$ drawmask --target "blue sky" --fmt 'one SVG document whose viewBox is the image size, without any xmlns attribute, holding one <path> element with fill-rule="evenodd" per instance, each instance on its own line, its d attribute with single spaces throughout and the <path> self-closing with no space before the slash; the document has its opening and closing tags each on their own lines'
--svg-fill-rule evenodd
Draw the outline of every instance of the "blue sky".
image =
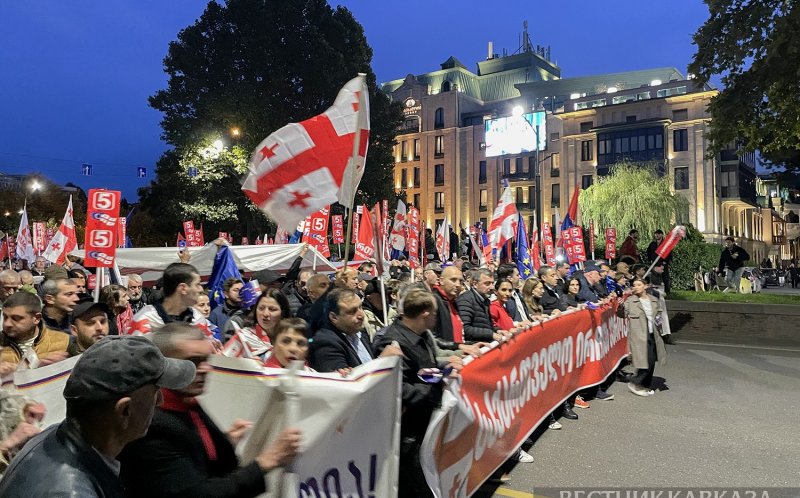
<svg viewBox="0 0 800 498">
<path fill-rule="evenodd" d="M 169 42 L 200 15 L 208 2 L 192 0 L 108 0 L 101 2 L 88 0 L 0 2 L 0 172 L 13 173 L 41 172 L 60 183 L 73 182 L 86 189 L 96 187 L 119 189 L 128 200 L 136 200 L 136 189 L 147 184 L 153 177 L 155 162 L 167 146 L 160 139 L 160 114 L 147 106 L 147 97 L 167 84 L 161 65 Z M 396 3 L 367 0 L 333 2 L 348 7 L 363 26 L 374 52 L 373 67 L 380 82 L 435 70 L 452 54 L 473 70 L 476 62 L 486 57 L 488 41 L 493 41 L 496 53 L 512 53 L 518 49 L 523 20 L 528 20 L 532 44 L 551 45 L 552 57 L 568 77 L 674 65 L 684 74 L 694 52 L 691 36 L 707 18 L 706 6 L 699 0 L 625 0 L 602 2 L 586 0 L 511 0 L 446 2 L 413 0 Z M 93 177 L 80 177 L 81 163 L 93 164 Z M 136 178 L 136 167 L 147 167 L 149 179 Z"/>
</svg>

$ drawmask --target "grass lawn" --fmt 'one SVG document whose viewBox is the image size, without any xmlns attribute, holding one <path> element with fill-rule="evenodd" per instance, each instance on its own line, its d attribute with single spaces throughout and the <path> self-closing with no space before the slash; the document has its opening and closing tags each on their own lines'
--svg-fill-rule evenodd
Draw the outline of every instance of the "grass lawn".
<svg viewBox="0 0 800 498">
<path fill-rule="evenodd" d="M 701 292 L 678 290 L 673 290 L 667 299 L 679 301 L 716 302 L 748 303 L 757 304 L 781 304 L 800 305 L 800 295 L 770 294 L 757 293 L 755 294 L 740 294 L 724 293 L 716 291 L 710 292 Z"/>
</svg>

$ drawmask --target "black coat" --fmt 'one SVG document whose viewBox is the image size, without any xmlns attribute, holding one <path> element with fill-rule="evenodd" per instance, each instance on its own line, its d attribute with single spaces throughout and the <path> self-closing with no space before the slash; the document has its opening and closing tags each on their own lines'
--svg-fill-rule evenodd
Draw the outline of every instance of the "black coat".
<svg viewBox="0 0 800 498">
<path fill-rule="evenodd" d="M 580 283 L 580 290 L 577 296 L 577 300 L 579 303 L 590 302 L 597 302 L 601 299 L 594 286 L 590 285 L 583 274 L 582 274 L 577 277 Z"/>
<path fill-rule="evenodd" d="M 402 362 L 403 373 L 402 384 L 402 402 L 403 412 L 401 422 L 401 437 L 413 437 L 421 441 L 424 435 L 434 409 L 439 406 L 442 395 L 442 383 L 429 384 L 422 381 L 418 376 L 419 370 L 425 368 L 438 368 L 434 346 L 430 343 L 429 334 L 418 335 L 406 327 L 399 318 L 389 326 L 381 336 L 376 337 L 375 347 L 377 351 L 381 351 L 393 341 L 397 341 L 404 355 Z"/>
<path fill-rule="evenodd" d="M 23 498 L 40 496 L 122 498 L 125 494 L 122 483 L 100 456 L 82 437 L 76 423 L 68 419 L 60 424 L 49 428 L 28 442 L 20 453 L 16 455 L 0 483 L 0 495 L 4 498 Z"/>
<path fill-rule="evenodd" d="M 463 323 L 464 331 L 464 339 L 470 341 L 492 341 L 494 332 L 497 330 L 493 325 L 489 311 L 489 299 L 481 295 L 472 288 L 459 296 L 456 301 L 459 315 Z"/>
<path fill-rule="evenodd" d="M 355 349 L 343 333 L 328 323 L 328 325 L 317 332 L 310 343 L 309 356 L 309 365 L 318 372 L 332 372 L 344 368 L 354 368 L 362 364 L 360 359 Z M 361 341 L 366 347 L 368 352 L 372 355 L 372 347 L 367 333 L 361 333 Z"/>
<path fill-rule="evenodd" d="M 129 497 L 189 497 L 193 498 L 216 497 L 253 497 L 265 492 L 264 474 L 255 462 L 240 468 L 233 447 L 227 438 L 201 409 L 198 413 L 208 429 L 217 453 L 216 461 L 209 461 L 201 438 L 188 412 L 176 412 L 157 408 L 146 436 L 127 445 L 119 459 L 122 464 L 121 476 Z"/>
<path fill-rule="evenodd" d="M 450 311 L 449 304 L 436 288 L 432 292 L 437 303 L 437 316 L 436 325 L 432 332 L 437 338 L 446 341 L 453 341 L 453 325 Z"/>
<path fill-rule="evenodd" d="M 719 269 L 722 270 L 726 268 L 734 271 L 744 266 L 744 264 L 750 257 L 748 253 L 744 249 L 739 246 L 734 244 L 730 249 L 726 248 L 722 251 L 719 262 Z"/>
<path fill-rule="evenodd" d="M 549 315 L 556 309 L 562 311 L 566 311 L 568 307 L 563 295 L 555 289 L 551 288 L 547 285 L 544 285 L 544 292 L 540 300 L 540 304 L 543 309 L 545 314 Z"/>
</svg>

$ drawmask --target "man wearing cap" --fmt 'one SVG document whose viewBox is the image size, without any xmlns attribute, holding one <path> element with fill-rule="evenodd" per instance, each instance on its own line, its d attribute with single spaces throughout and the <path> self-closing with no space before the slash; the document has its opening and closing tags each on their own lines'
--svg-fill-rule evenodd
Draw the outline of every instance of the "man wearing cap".
<svg viewBox="0 0 800 498">
<path fill-rule="evenodd" d="M 199 274 L 192 265 L 185 263 L 172 263 L 165 270 L 163 276 L 163 301 L 143 307 L 134 317 L 127 334 L 146 335 L 151 333 L 168 323 L 179 321 L 187 322 L 201 329 L 209 338 L 213 337 L 210 322 L 197 310 L 193 307 L 197 302 L 199 295 L 204 293 Z"/>
<path fill-rule="evenodd" d="M 91 345 L 108 336 L 109 332 L 109 325 L 108 318 L 111 314 L 111 310 L 105 303 L 99 302 L 95 302 L 88 296 L 80 301 L 73 311 L 73 320 L 70 326 L 72 336 L 74 338 L 67 350 L 70 357 L 79 355 L 86 351 Z"/>
<path fill-rule="evenodd" d="M 77 303 L 79 298 L 75 284 L 70 280 L 66 278 L 60 278 L 56 279 L 48 279 L 44 280 L 41 286 L 43 297 L 44 307 L 42 311 L 42 316 L 43 320 L 47 326 L 55 330 L 59 330 L 68 334 L 70 333 L 70 315 Z M 62 269 L 66 275 L 66 270 L 60 267 L 56 267 Z M 55 267 L 49 267 L 49 271 Z"/>
<path fill-rule="evenodd" d="M 440 275 L 442 272 L 442 266 L 438 263 L 429 263 L 424 267 L 423 276 L 423 282 L 429 290 L 432 290 L 435 286 L 439 285 Z"/>
<path fill-rule="evenodd" d="M 198 403 L 196 397 L 203 393 L 206 375 L 212 369 L 207 360 L 213 352 L 211 345 L 200 331 L 186 323 L 174 322 L 166 325 L 152 335 L 152 341 L 166 357 L 190 361 L 196 365 L 196 372 L 191 383 L 177 387 L 168 386 L 161 391 L 164 401 L 155 411 L 150 429 L 145 437 L 127 446 L 120 456 L 122 467 L 121 477 L 128 497 L 234 497 L 241 498 L 258 496 L 266 491 L 264 475 L 272 470 L 290 463 L 299 450 L 301 433 L 296 429 L 287 429 L 266 449 L 256 456 L 253 462 L 240 467 L 233 448 L 252 424 L 238 419 L 227 433 L 220 430 Z"/>
<path fill-rule="evenodd" d="M 71 336 L 49 328 L 43 323 L 41 302 L 37 296 L 27 292 L 18 292 L 11 296 L 5 301 L 3 311 L 3 332 L 0 338 L 0 360 L 14 364 L 25 360 L 29 368 L 35 368 L 66 359 L 68 355 L 67 351 L 71 340 Z"/>
<path fill-rule="evenodd" d="M 271 289 L 280 290 L 283 286 L 286 279 L 278 273 L 269 269 L 264 269 L 258 271 L 253 274 L 253 279 L 257 280 L 259 284 L 262 293 L 264 293 Z"/>
<path fill-rule="evenodd" d="M 595 285 L 600 282 L 601 278 L 600 273 L 600 268 L 595 262 L 588 262 L 584 268 L 583 273 L 578 275 L 578 279 L 580 283 L 580 290 L 576 298 L 579 303 L 591 302 L 595 303 L 600 301 L 600 297 L 595 289 Z"/>
<path fill-rule="evenodd" d="M 142 337 L 110 337 L 99 342 L 84 353 L 74 367 L 63 392 L 66 403 L 66 420 L 49 428 L 30 441 L 14 459 L 0 484 L 0 496 L 7 498 L 25 498 L 33 496 L 122 497 L 126 495 L 119 477 L 120 465 L 116 458 L 126 445 L 146 434 L 156 406 L 162 401 L 159 388 L 180 389 L 186 387 L 194 377 L 195 368 L 192 362 L 165 358 L 153 343 Z"/>
</svg>

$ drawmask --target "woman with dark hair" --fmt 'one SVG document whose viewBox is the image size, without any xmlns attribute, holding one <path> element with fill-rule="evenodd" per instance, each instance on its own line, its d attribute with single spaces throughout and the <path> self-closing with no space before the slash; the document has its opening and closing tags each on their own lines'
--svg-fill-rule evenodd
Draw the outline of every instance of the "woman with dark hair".
<svg viewBox="0 0 800 498">
<path fill-rule="evenodd" d="M 545 290 L 541 280 L 531 277 L 533 278 L 528 278 L 522 288 L 522 296 L 530 315 L 542 317 L 540 316 L 544 314 L 544 309 L 540 302 Z"/>
<path fill-rule="evenodd" d="M 290 305 L 287 298 L 279 289 L 269 289 L 260 295 L 249 313 L 243 317 L 239 316 L 230 317 L 226 325 L 225 333 L 226 343 L 234 334 L 239 329 L 252 352 L 259 357 L 271 349 L 271 338 L 276 326 L 281 319 L 290 318 Z"/>
<path fill-rule="evenodd" d="M 99 295 L 99 301 L 107 305 L 111 311 L 112 315 L 108 317 L 109 329 L 109 335 L 119 335 L 119 331 L 124 331 L 128 330 L 133 318 L 133 312 L 129 302 L 129 297 L 127 288 L 117 284 L 111 284 L 102 288 Z"/>
<path fill-rule="evenodd" d="M 510 330 L 514 329 L 516 325 L 505 307 L 506 303 L 511 297 L 513 290 L 512 284 L 508 280 L 504 279 L 496 281 L 495 288 L 495 294 L 497 299 L 491 302 L 489 310 L 493 326 L 500 330 Z"/>
<path fill-rule="evenodd" d="M 568 281 L 566 287 L 567 291 L 565 295 L 565 300 L 569 307 L 578 307 L 578 302 L 577 298 L 580 291 L 580 280 L 575 277 L 571 277 Z"/>
<path fill-rule="evenodd" d="M 306 362 L 309 346 L 309 330 L 308 325 L 304 320 L 297 318 L 284 318 L 279 321 L 273 330 L 273 334 L 270 339 L 273 348 L 271 353 L 265 362 L 265 367 L 280 368 L 287 368 L 292 361 L 301 361 Z M 308 369 L 307 362 L 306 369 Z"/>
</svg>

